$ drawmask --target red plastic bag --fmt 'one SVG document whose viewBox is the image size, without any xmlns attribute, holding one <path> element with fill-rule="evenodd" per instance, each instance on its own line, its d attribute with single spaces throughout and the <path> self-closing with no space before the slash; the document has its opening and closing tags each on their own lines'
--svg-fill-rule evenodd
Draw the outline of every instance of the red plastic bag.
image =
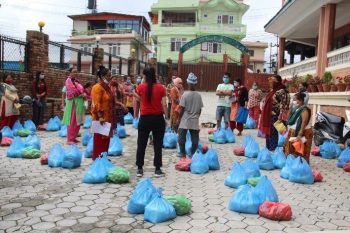
<svg viewBox="0 0 350 233">
<path fill-rule="evenodd" d="M 320 156 L 320 151 L 319 147 L 315 147 L 311 150 L 311 154 L 315 156 Z"/>
<path fill-rule="evenodd" d="M 214 128 L 210 128 L 212 129 L 208 129 L 208 134 L 212 134 L 216 132 L 216 129 Z"/>
<path fill-rule="evenodd" d="M 176 170 L 183 171 L 190 171 L 191 159 L 187 158 L 182 158 L 176 163 L 175 168 Z"/>
<path fill-rule="evenodd" d="M 40 161 L 41 165 L 47 165 L 48 163 L 48 154 L 46 154 L 48 153 L 44 154 L 40 157 Z"/>
<path fill-rule="evenodd" d="M 207 144 L 203 144 L 202 147 L 202 153 L 205 154 L 208 150 L 208 145 Z"/>
<path fill-rule="evenodd" d="M 46 122 L 45 124 L 41 125 L 38 126 L 38 130 L 41 131 L 45 131 L 47 127 L 47 126 Z"/>
<path fill-rule="evenodd" d="M 287 204 L 276 202 L 265 201 L 259 208 L 259 215 L 268 219 L 273 220 L 279 221 L 282 220 L 288 221 L 291 220 L 292 212 L 291 207 Z"/>
<path fill-rule="evenodd" d="M 245 148 L 241 146 L 234 148 L 233 151 L 234 155 L 239 156 L 244 156 L 245 150 Z"/>
<path fill-rule="evenodd" d="M 345 163 L 343 166 L 343 170 L 347 172 L 350 172 L 350 163 Z"/>
<path fill-rule="evenodd" d="M 11 139 L 13 138 L 3 137 L 1 141 L 1 145 L 2 147 L 9 146 L 12 144 L 13 139 Z"/>
<path fill-rule="evenodd" d="M 322 182 L 323 178 L 323 177 L 319 171 L 317 170 L 313 170 L 312 173 L 313 173 L 314 181 L 317 182 Z"/>
</svg>

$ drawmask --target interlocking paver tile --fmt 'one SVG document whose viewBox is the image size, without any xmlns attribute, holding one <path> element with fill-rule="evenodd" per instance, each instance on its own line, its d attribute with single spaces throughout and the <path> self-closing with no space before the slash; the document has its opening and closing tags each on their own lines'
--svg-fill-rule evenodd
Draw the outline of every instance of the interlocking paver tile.
<svg viewBox="0 0 350 233">
<path fill-rule="evenodd" d="M 56 223 L 58 225 L 56 226 L 63 227 L 69 227 L 74 225 L 77 224 L 77 221 L 72 219 L 63 219 L 65 220 L 61 220 Z"/>
<path fill-rule="evenodd" d="M 38 223 L 32 226 L 34 228 L 32 229 L 41 230 L 48 230 L 53 228 L 57 226 L 53 223 L 49 222 L 40 222 L 42 223 Z"/>
</svg>

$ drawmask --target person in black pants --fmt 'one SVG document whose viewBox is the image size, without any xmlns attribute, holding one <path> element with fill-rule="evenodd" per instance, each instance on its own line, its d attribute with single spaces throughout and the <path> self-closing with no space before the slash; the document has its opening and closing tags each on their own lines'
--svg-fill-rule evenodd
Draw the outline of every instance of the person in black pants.
<svg viewBox="0 0 350 233">
<path fill-rule="evenodd" d="M 38 71 L 34 80 L 32 84 L 32 93 L 34 101 L 33 106 L 33 122 L 34 122 L 36 126 L 41 125 L 44 123 L 44 114 L 46 106 L 47 88 L 46 82 L 45 81 L 43 72 L 39 71 Z"/>
<path fill-rule="evenodd" d="M 166 93 L 166 89 L 160 84 L 156 82 L 155 69 L 151 67 L 144 70 L 143 74 L 146 82 L 139 85 L 136 92 L 139 96 L 141 105 L 140 109 L 141 115 L 139 121 L 138 129 L 137 150 L 136 156 L 137 174 L 138 178 L 143 176 L 143 171 L 145 152 L 149 135 L 151 131 L 153 136 L 155 176 L 158 177 L 165 175 L 161 170 L 162 164 L 162 151 L 163 139 L 166 125 L 164 117 L 167 118 Z"/>
</svg>

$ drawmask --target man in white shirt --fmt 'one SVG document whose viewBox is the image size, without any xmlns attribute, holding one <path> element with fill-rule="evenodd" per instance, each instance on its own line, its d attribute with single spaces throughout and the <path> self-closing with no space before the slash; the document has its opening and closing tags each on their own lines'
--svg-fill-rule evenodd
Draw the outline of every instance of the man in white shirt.
<svg viewBox="0 0 350 233">
<path fill-rule="evenodd" d="M 219 97 L 217 102 L 216 117 L 217 124 L 217 128 L 221 128 L 221 124 L 222 118 L 224 118 L 225 126 L 225 128 L 228 128 L 231 109 L 231 105 L 230 98 L 233 95 L 234 87 L 230 82 L 230 75 L 229 73 L 225 73 L 223 77 L 223 83 L 219 84 L 216 91 L 216 95 Z"/>
</svg>

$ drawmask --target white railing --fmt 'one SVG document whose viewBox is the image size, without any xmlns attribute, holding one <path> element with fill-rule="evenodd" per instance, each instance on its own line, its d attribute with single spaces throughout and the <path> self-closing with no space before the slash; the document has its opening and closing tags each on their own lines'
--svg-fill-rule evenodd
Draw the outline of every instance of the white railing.
<svg viewBox="0 0 350 233">
<path fill-rule="evenodd" d="M 283 78 L 290 78 L 296 75 L 300 76 L 308 74 L 312 74 L 316 73 L 316 67 L 317 57 L 312 57 L 314 58 L 310 58 L 295 64 L 288 65 L 280 69 L 278 73 Z"/>
<path fill-rule="evenodd" d="M 233 25 L 227 24 L 229 25 L 222 24 L 218 24 L 216 25 L 201 25 L 200 27 L 200 31 L 203 32 L 207 32 L 211 33 L 220 32 L 239 33 L 245 33 L 246 31 L 246 26 L 244 25 Z"/>
<path fill-rule="evenodd" d="M 197 24 L 194 22 L 190 22 L 176 23 L 170 22 L 168 23 L 162 23 L 161 26 L 164 27 L 193 27 Z"/>
<path fill-rule="evenodd" d="M 333 70 L 337 69 L 346 68 L 350 66 L 350 46 L 347 46 L 330 52 L 327 54 L 328 62 L 328 69 L 326 70 Z"/>
</svg>

